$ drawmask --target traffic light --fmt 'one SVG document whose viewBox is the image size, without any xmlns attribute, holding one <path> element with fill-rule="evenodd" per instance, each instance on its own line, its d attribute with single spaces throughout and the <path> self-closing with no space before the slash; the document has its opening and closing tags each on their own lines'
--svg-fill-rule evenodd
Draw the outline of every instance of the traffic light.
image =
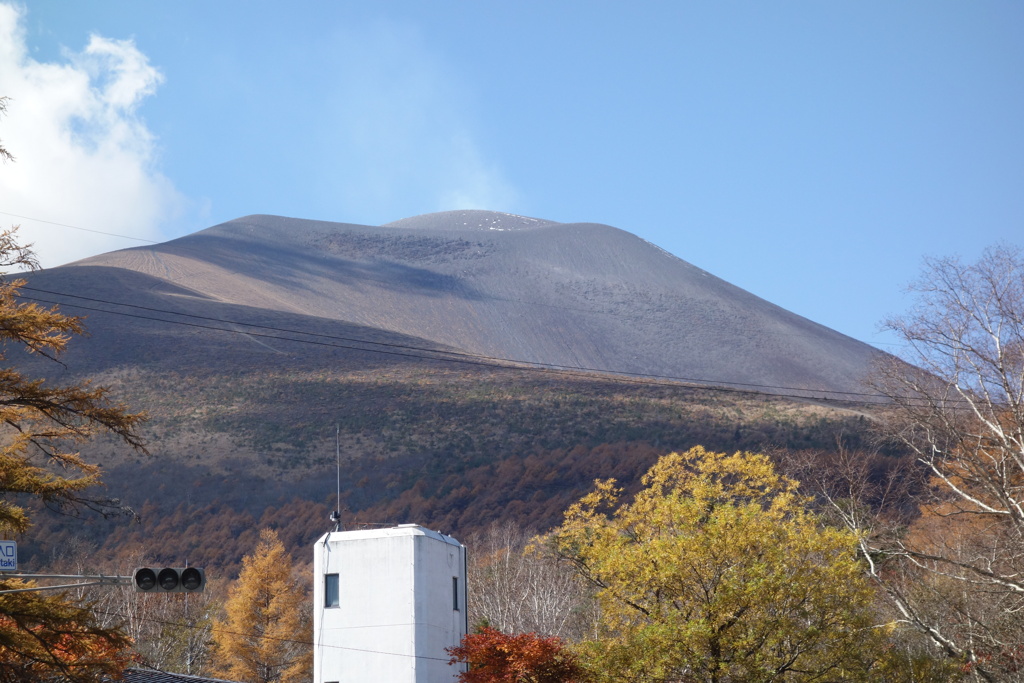
<svg viewBox="0 0 1024 683">
<path fill-rule="evenodd" d="M 133 571 L 133 584 L 136 591 L 150 593 L 187 592 L 202 592 L 205 588 L 205 574 L 203 569 L 194 567 L 182 568 L 138 568 Z"/>
</svg>

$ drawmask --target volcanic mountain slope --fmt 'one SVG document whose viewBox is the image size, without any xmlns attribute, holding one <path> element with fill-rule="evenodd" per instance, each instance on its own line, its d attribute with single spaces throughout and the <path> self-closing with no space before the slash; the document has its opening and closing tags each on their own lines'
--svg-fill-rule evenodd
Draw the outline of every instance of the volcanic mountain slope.
<svg viewBox="0 0 1024 683">
<path fill-rule="evenodd" d="M 543 530 L 597 478 L 616 477 L 627 487 L 662 453 L 701 445 L 720 450 L 768 448 L 827 449 L 858 439 L 866 418 L 841 406 L 691 387 L 671 382 L 634 382 L 595 373 L 556 373 L 498 360 L 686 378 L 717 384 L 769 385 L 782 394 L 815 395 L 856 390 L 875 350 L 746 293 L 622 230 L 594 224 L 561 224 L 499 213 L 463 211 L 422 216 L 376 227 L 262 216 L 245 217 L 161 245 L 123 250 L 28 275 L 23 295 L 86 317 L 87 337 L 73 340 L 63 366 L 39 359 L 9 357 L 29 374 L 66 381 L 92 379 L 150 418 L 142 430 L 152 457 L 138 456 L 110 438 L 83 444 L 86 460 L 102 464 L 106 491 L 142 513 L 141 526 L 91 521 L 75 526 L 62 517 L 39 516 L 34 553 L 38 557 L 84 537 L 111 556 L 144 546 L 170 562 L 191 557 L 209 566 L 234 564 L 251 548 L 258 525 L 290 526 L 293 548 L 304 548 L 323 531 L 339 480 L 346 518 L 368 523 L 416 522 L 455 533 L 470 532 L 497 520 L 513 520 Z"/>
<path fill-rule="evenodd" d="M 150 321 L 147 317 L 169 318 L 167 311 L 330 335 L 334 338 L 388 343 L 374 348 L 417 354 L 421 348 L 438 348 L 502 359 L 564 367 L 689 379 L 712 384 L 772 387 L 785 394 L 790 387 L 821 392 L 858 391 L 875 349 L 773 305 L 690 264 L 629 233 L 602 224 L 568 224 L 487 211 L 452 211 L 409 218 L 378 227 L 257 215 L 240 218 L 166 243 L 112 252 L 32 275 L 29 295 L 92 307 L 90 328 L 97 340 L 77 345 L 74 358 L 88 364 L 131 365 L 145 362 L 207 364 L 231 363 L 233 348 L 264 354 L 301 353 L 294 344 L 269 338 L 256 328 L 234 328 L 251 334 L 212 333 L 201 327 L 181 327 Z M 56 297 L 37 290 L 86 296 L 97 301 Z M 143 317 L 108 316 L 95 310 L 115 310 Z M 102 301 L 130 304 L 156 310 L 118 308 Z M 195 318 L 174 318 L 195 325 L 207 324 Z M 118 331 L 131 324 L 131 335 Z"/>
</svg>

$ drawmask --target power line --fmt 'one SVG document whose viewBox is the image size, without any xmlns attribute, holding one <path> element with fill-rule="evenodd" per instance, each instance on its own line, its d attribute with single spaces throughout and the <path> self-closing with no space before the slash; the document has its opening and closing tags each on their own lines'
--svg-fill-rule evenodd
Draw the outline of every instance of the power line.
<svg viewBox="0 0 1024 683">
<path fill-rule="evenodd" d="M 19 289 L 117 306 L 127 307 L 159 313 L 174 315 L 221 323 L 244 326 L 284 333 L 299 334 L 336 340 L 390 347 L 494 362 L 526 365 L 549 369 L 591 373 L 608 373 L 628 377 L 658 379 L 692 383 L 711 384 L 717 386 L 730 385 L 734 387 L 749 387 L 757 389 L 778 389 L 794 391 L 815 391 L 797 387 L 793 387 L 690 378 L 587 367 L 583 366 L 570 366 L 534 361 L 529 361 L 400 344 L 383 342 L 304 331 L 166 310 L 157 308 L 57 292 L 24 286 Z M 836 391 L 828 390 L 829 394 L 849 395 L 876 398 L 887 398 L 881 395 L 862 392 Z M 118 314 L 123 314 L 116 311 L 107 311 L 103 309 L 86 309 Z M 75 304 L 63 304 L 45 301 L 59 305 L 77 306 Z M 282 338 L 291 341 L 303 341 L 291 338 Z M 173 324 L 177 321 L 165 321 Z M 222 331 L 238 332 L 233 330 Z"/>
<path fill-rule="evenodd" d="M 229 325 L 235 325 L 274 332 L 274 334 L 237 330 L 181 320 L 173 320 L 33 297 L 21 297 L 32 301 L 139 319 L 276 340 L 419 359 L 458 363 L 487 367 L 549 373 L 577 377 L 582 374 L 601 373 L 613 382 L 678 388 L 680 383 L 696 388 L 714 391 L 859 405 L 879 405 L 888 401 L 888 397 L 874 393 L 831 390 L 816 390 L 776 385 L 768 385 L 642 373 L 580 366 L 570 366 L 474 354 L 297 330 L 174 311 L 24 286 L 23 290 L 76 299 L 113 306 L 123 307 Z M 384 347 L 372 348 L 285 336 L 298 334 L 329 340 Z M 876 401 L 837 397 L 837 396 L 859 397 Z"/>
<path fill-rule="evenodd" d="M 310 647 L 314 646 L 313 640 L 303 640 L 292 638 L 281 637 L 251 632 L 239 632 L 224 628 L 217 628 L 211 622 L 208 627 L 200 624 L 190 624 L 186 622 L 167 620 L 144 616 L 136 616 L 135 619 L 152 623 L 196 630 L 208 628 L 211 633 L 217 633 L 240 636 L 245 638 L 262 639 Z M 448 662 L 449 659 L 409 653 L 402 653 L 390 652 L 321 643 L 319 647 L 341 650 L 402 657 Z M 94 613 L 122 619 L 128 618 L 126 614 L 93 608 Z"/>
<path fill-rule="evenodd" d="M 284 328 L 180 312 L 132 304 L 51 291 L 22 285 L 19 289 L 72 298 L 115 306 L 120 306 L 153 312 L 233 325 L 237 325 L 291 334 L 298 334 L 335 340 L 434 353 L 441 353 L 452 356 L 490 360 L 505 360 L 470 353 L 376 341 Z M 88 308 L 74 304 L 37 300 L 44 303 L 84 308 L 91 310 L 120 315 L 129 315 L 122 312 Z M 154 318 L 143 318 L 153 320 L 159 320 L 177 325 L 181 321 L 165 320 Z M 239 331 L 222 328 L 206 328 L 232 332 Z M 293 338 L 289 341 L 301 341 Z"/>
<path fill-rule="evenodd" d="M 69 224 L 51 221 L 0 211 L 0 215 L 5 215 L 32 221 L 88 232 L 138 241 L 155 245 L 164 244 L 162 242 L 136 237 L 101 231 Z M 567 310 L 575 310 L 586 311 L 586 309 L 579 309 L 536 302 L 526 302 L 539 306 L 547 306 Z M 858 340 L 865 344 L 877 346 L 900 346 L 890 342 L 866 342 Z M 505 299 L 498 297 L 488 297 L 495 300 L 504 301 L 517 301 L 512 299 Z M 647 240 L 643 240 L 661 251 L 666 251 Z M 790 334 L 786 336 L 801 337 L 810 337 L 807 335 Z"/>
<path fill-rule="evenodd" d="M 53 225 L 92 233 L 144 242 L 152 244 L 159 244 L 160 242 L 148 239 L 96 230 L 68 224 L 45 220 L 16 214 L 8 212 L 0 211 L 0 215 L 4 215 L 31 221 Z"/>
</svg>

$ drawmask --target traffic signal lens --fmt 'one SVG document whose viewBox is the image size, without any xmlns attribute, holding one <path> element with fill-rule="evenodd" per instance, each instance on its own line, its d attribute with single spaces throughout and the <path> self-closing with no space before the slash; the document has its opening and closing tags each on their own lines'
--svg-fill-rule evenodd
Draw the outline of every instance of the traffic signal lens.
<svg viewBox="0 0 1024 683">
<path fill-rule="evenodd" d="M 156 586 L 157 580 L 157 575 L 152 569 L 146 568 L 136 570 L 134 578 L 136 586 L 143 591 L 150 591 Z"/>
<path fill-rule="evenodd" d="M 178 572 L 174 569 L 170 568 L 165 568 L 160 571 L 157 579 L 161 588 L 166 591 L 172 591 L 178 586 L 179 580 Z"/>
<path fill-rule="evenodd" d="M 197 569 L 193 567 L 183 569 L 180 579 L 182 587 L 186 590 L 190 591 L 194 591 L 201 587 L 203 580 L 202 573 Z"/>
<path fill-rule="evenodd" d="M 179 567 L 135 568 L 133 575 L 133 583 L 136 591 L 151 593 L 189 592 L 203 592 L 205 588 L 205 574 L 203 568 L 193 567 L 183 568 Z M 4 678 L 0 673 L 0 679 Z"/>
</svg>

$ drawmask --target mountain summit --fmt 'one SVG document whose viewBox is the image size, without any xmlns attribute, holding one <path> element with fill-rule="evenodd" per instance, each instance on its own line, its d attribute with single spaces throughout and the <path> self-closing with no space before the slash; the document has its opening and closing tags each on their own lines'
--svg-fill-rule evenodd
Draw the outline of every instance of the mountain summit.
<svg viewBox="0 0 1024 683">
<path fill-rule="evenodd" d="M 502 213 L 476 210 L 432 213 L 375 227 L 252 214 L 163 244 L 111 252 L 32 275 L 30 286 L 49 291 L 223 320 L 298 325 L 315 332 L 340 322 L 348 333 L 383 335 L 399 346 L 429 345 L 492 358 L 562 367 L 682 379 L 707 384 L 761 388 L 782 394 L 793 388 L 819 392 L 858 391 L 875 349 L 785 310 L 704 271 L 623 230 L 602 224 L 562 223 Z M 276 342 L 250 337 L 220 344 L 221 356 L 238 344 L 280 351 Z M 139 352 L 115 343 L 125 363 Z M 149 321 L 148 335 L 172 334 Z M 160 354 L 160 343 L 145 350 L 148 355 Z"/>
<path fill-rule="evenodd" d="M 142 458 L 100 438 L 82 446 L 87 461 L 102 463 L 107 492 L 142 512 L 143 524 L 126 529 L 109 524 L 71 525 L 62 517 L 39 518 L 37 553 L 86 537 L 111 558 L 129 548 L 148 547 L 165 563 L 186 556 L 208 567 L 231 565 L 252 549 L 251 531 L 270 524 L 288 530 L 291 548 L 305 548 L 327 528 L 329 509 L 341 509 L 353 524 L 421 523 L 456 533 L 480 531 L 493 521 L 515 521 L 528 528 L 547 529 L 599 478 L 614 477 L 628 488 L 661 454 L 700 445 L 719 450 L 757 450 L 772 446 L 823 450 L 856 437 L 863 414 L 785 396 L 819 397 L 857 390 L 876 350 L 762 300 L 622 230 L 600 224 L 567 224 L 493 212 L 455 211 L 414 217 L 377 227 L 258 215 L 241 218 L 162 244 L 123 250 L 28 274 L 22 295 L 84 317 L 89 336 L 75 339 L 59 365 L 30 355 L 20 360 L 29 376 L 93 381 L 148 417 L 143 435 L 154 458 Z M 749 396 L 678 384 L 625 382 L 602 374 L 526 372 L 515 361 L 737 387 L 781 396 Z"/>
</svg>

